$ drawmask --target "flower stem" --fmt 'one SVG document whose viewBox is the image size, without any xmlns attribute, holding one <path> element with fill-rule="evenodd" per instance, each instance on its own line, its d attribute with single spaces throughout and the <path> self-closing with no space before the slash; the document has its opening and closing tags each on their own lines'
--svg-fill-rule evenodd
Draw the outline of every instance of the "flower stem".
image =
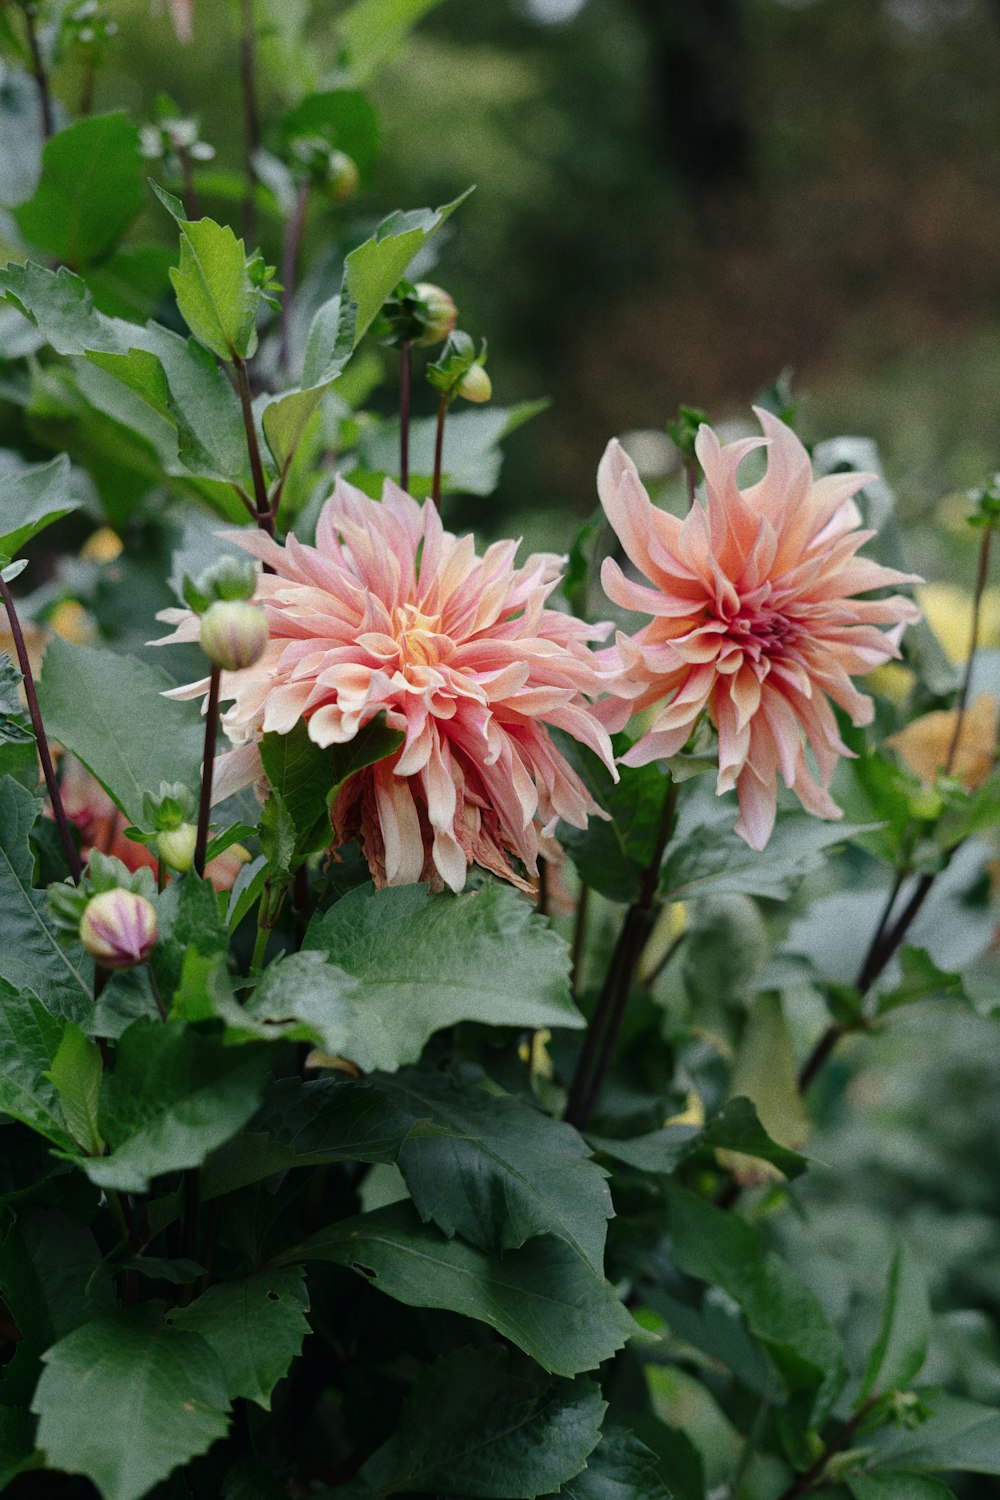
<svg viewBox="0 0 1000 1500">
<path fill-rule="evenodd" d="M 260 127 L 256 83 L 255 33 L 253 0 L 241 0 L 241 24 L 239 50 L 243 124 L 244 168 L 244 191 L 242 207 L 242 225 L 244 238 L 248 242 L 253 240 L 256 228 L 256 175 L 254 159 L 260 141 Z"/>
<path fill-rule="evenodd" d="M 194 868 L 199 877 L 204 877 L 213 781 L 215 746 L 217 736 L 221 670 L 213 665 L 211 674 L 206 716 L 201 789 L 194 861 Z"/>
<path fill-rule="evenodd" d="M 989 524 L 984 527 L 980 551 L 974 595 L 971 634 L 968 657 L 958 700 L 954 729 L 944 765 L 944 774 L 950 776 L 959 746 L 967 708 L 975 657 L 979 641 L 982 601 L 988 573 L 993 526 Z"/>
<path fill-rule="evenodd" d="M 290 355 L 290 320 L 301 244 L 307 214 L 309 195 L 309 183 L 305 180 L 298 188 L 295 205 L 287 223 L 283 246 L 282 269 L 283 292 L 280 323 L 279 354 L 279 369 L 287 371 Z"/>
<path fill-rule="evenodd" d="M 692 454 L 683 458 L 683 466 L 685 473 L 687 489 L 688 506 L 689 510 L 694 506 L 696 500 L 699 466 L 697 458 Z"/>
<path fill-rule="evenodd" d="M 252 407 L 252 394 L 246 364 L 242 357 L 234 354 L 234 365 L 253 483 L 257 525 L 273 537 L 274 533 L 274 519 L 269 503 L 260 449 Z"/>
<path fill-rule="evenodd" d="M 550 900 L 548 872 L 548 863 L 544 857 L 540 856 L 538 860 L 538 884 L 536 902 L 536 912 L 542 916 L 548 916 Z"/>
<path fill-rule="evenodd" d="M 400 345 L 400 396 L 399 400 L 400 412 L 400 487 L 407 491 L 409 482 L 409 432 L 410 420 L 412 363 L 411 356 L 411 340 L 402 338 Z"/>
<path fill-rule="evenodd" d="M 585 1129 L 599 1096 L 625 1014 L 635 972 L 655 920 L 657 891 L 663 856 L 673 827 L 677 796 L 677 784 L 670 778 L 665 796 L 653 855 L 642 879 L 638 900 L 628 909 L 592 1019 L 569 1091 L 564 1118 L 581 1130 Z"/>
<path fill-rule="evenodd" d="M 586 939 L 590 892 L 590 887 L 584 884 L 580 888 L 577 904 L 571 953 L 570 989 L 575 998 L 579 990 Z"/>
<path fill-rule="evenodd" d="M 35 735 L 38 753 L 53 815 L 71 874 L 75 883 L 79 884 L 82 874 L 82 868 L 56 778 L 50 750 L 44 728 L 28 654 L 13 598 L 6 581 L 0 578 L 0 592 L 9 622 L 21 673 L 32 727 Z"/>
<path fill-rule="evenodd" d="M 432 488 L 432 499 L 436 509 L 440 510 L 444 430 L 449 404 L 447 396 L 442 393 L 438 405 Z"/>
<path fill-rule="evenodd" d="M 37 12 L 37 5 L 32 0 L 23 6 L 25 19 L 28 45 L 32 63 L 32 70 L 38 91 L 43 140 L 47 142 L 53 134 L 53 118 L 51 97 L 48 78 L 39 42 L 35 23 Z"/>
</svg>

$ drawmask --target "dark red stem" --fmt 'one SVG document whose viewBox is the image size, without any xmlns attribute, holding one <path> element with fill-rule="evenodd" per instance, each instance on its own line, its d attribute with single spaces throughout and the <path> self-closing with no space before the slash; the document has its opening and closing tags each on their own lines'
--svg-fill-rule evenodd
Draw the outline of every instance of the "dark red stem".
<svg viewBox="0 0 1000 1500">
<path fill-rule="evenodd" d="M 411 340 L 403 339 L 400 345 L 400 395 L 399 399 L 400 415 L 400 487 L 407 491 L 409 483 L 409 438 L 411 399 Z"/>
<path fill-rule="evenodd" d="M 213 665 L 211 674 L 206 716 L 202 778 L 194 862 L 195 871 L 200 877 L 204 876 L 212 793 L 215 748 L 218 725 L 218 714 L 221 670 Z"/>
</svg>

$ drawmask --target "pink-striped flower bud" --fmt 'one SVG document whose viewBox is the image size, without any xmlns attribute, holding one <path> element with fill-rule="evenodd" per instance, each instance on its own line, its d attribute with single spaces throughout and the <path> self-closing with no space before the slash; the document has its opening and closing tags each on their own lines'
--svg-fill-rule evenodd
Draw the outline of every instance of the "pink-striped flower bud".
<svg viewBox="0 0 1000 1500">
<path fill-rule="evenodd" d="M 202 648 L 215 666 L 227 671 L 237 671 L 253 666 L 262 656 L 268 640 L 268 626 L 264 611 L 258 606 L 242 600 L 221 600 L 212 604 L 201 617 L 200 641 Z"/>
<path fill-rule="evenodd" d="M 158 937 L 158 925 L 154 908 L 147 899 L 125 888 L 116 888 L 94 896 L 87 905 L 80 923 L 80 938 L 86 951 L 100 966 L 110 969 L 130 968 L 142 963 L 147 959 Z"/>
</svg>

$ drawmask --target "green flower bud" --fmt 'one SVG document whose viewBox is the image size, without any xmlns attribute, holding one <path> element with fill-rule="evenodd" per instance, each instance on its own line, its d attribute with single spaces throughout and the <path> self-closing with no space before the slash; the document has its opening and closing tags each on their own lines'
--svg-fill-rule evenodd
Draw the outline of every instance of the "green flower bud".
<svg viewBox="0 0 1000 1500">
<path fill-rule="evenodd" d="M 430 346 L 448 337 L 457 325 L 457 310 L 455 302 L 445 290 L 433 284 L 421 282 L 415 285 L 414 292 L 423 320 L 423 332 L 412 341 L 419 347 Z"/>
<path fill-rule="evenodd" d="M 183 823 L 177 828 L 165 830 L 159 833 L 156 842 L 157 850 L 160 857 L 170 868 L 180 873 L 185 873 L 192 867 L 197 838 L 197 827 L 191 823 Z"/>
<path fill-rule="evenodd" d="M 260 607 L 241 600 L 226 600 L 214 602 L 201 617 L 200 643 L 213 665 L 227 671 L 237 671 L 253 666 L 261 657 L 268 642 L 268 628 L 265 613 Z"/>
<path fill-rule="evenodd" d="M 489 401 L 492 394 L 492 386 L 490 378 L 482 364 L 474 363 L 467 371 L 457 386 L 457 394 L 470 402 L 481 404 Z"/>
<path fill-rule="evenodd" d="M 351 157 L 341 150 L 331 149 L 328 157 L 326 173 L 326 185 L 328 195 L 332 201 L 338 203 L 346 201 L 357 192 L 360 182 L 360 176 L 357 166 Z"/>
<path fill-rule="evenodd" d="M 122 969 L 134 967 L 147 959 L 158 937 L 158 924 L 153 906 L 148 900 L 126 889 L 118 888 L 95 895 L 87 905 L 80 923 L 80 939 L 87 953 L 103 968 Z"/>
</svg>

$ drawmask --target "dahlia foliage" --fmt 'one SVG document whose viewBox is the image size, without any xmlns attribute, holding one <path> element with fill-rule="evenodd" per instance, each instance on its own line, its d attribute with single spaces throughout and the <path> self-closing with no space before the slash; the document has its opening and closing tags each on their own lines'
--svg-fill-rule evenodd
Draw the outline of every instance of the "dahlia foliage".
<svg viewBox="0 0 1000 1500">
<path fill-rule="evenodd" d="M 931 1471 L 999 1472 L 995 1298 L 956 1251 L 959 1134 L 946 1103 L 962 1088 L 961 1129 L 999 1084 L 989 1030 L 1000 983 L 995 911 L 1000 675 L 984 611 L 1000 487 L 973 493 L 971 542 L 948 544 L 969 575 L 962 641 L 940 643 L 888 560 L 935 557 L 926 529 L 905 537 L 885 486 L 801 439 L 766 408 L 761 435 L 725 443 L 687 407 L 671 425 L 679 452 L 652 477 L 612 440 L 563 556 L 477 535 L 562 534 L 539 489 L 490 502 L 507 436 L 541 406 L 512 406 L 459 297 L 430 281 L 445 224 L 462 244 L 460 201 L 372 221 L 378 121 L 361 91 L 427 4 L 338 5 L 335 58 L 288 68 L 311 33 L 308 3 L 258 50 L 254 5 L 221 6 L 208 31 L 190 0 L 149 16 L 161 46 L 208 45 L 238 16 L 244 93 L 211 113 L 247 122 L 242 193 L 210 143 L 163 98 L 155 122 L 90 111 L 90 89 L 117 27 L 102 4 L 7 5 L 0 29 L 4 239 L 29 254 L 0 269 L 0 596 L 9 633 L 0 640 L 0 1219 L 0 1488 L 18 1500 L 408 1500 L 409 1496 L 525 1500 L 955 1500 Z M 891 1134 L 910 1088 L 918 1128 L 948 1119 L 948 1135 L 917 1146 Z M 971 1190 L 978 1238 L 991 1232 L 980 1150 Z M 804 1154 L 814 1112 L 823 1119 L 823 1172 Z M 198 197 L 232 206 L 235 225 L 199 216 Z M 886 1030 L 912 1061 L 890 1080 L 895 1053 L 869 1034 Z M 878 537 L 861 522 L 874 498 L 887 520 Z M 972 1042 L 950 1062 L 959 1009 Z"/>
</svg>

